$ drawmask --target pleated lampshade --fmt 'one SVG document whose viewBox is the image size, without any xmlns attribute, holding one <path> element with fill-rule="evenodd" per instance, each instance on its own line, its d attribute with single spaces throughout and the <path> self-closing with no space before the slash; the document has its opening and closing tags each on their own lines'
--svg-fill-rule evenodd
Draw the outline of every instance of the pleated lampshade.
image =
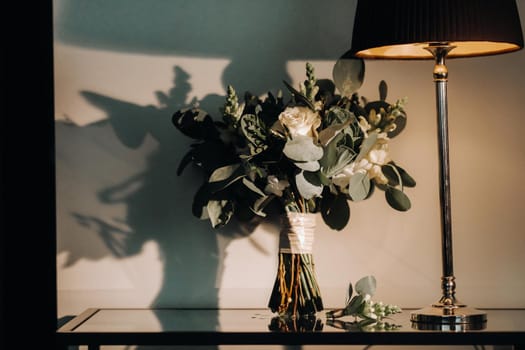
<svg viewBox="0 0 525 350">
<path fill-rule="evenodd" d="M 445 43 L 456 47 L 449 54 L 447 58 L 491 55 L 515 51 L 523 48 L 524 43 L 520 20 L 515 0 L 359 0 L 356 11 L 351 48 L 344 56 L 379 59 L 429 59 L 433 58 L 429 51 L 422 49 L 432 43 Z"/>
</svg>

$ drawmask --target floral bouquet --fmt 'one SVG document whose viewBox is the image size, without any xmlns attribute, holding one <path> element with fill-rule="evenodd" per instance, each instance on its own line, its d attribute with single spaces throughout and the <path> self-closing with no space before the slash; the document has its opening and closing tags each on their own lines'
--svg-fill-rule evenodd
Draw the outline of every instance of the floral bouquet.
<svg viewBox="0 0 525 350">
<path fill-rule="evenodd" d="M 380 100 L 369 102 L 356 92 L 364 75 L 364 64 L 362 60 L 350 60 L 350 68 L 360 67 L 361 71 L 335 75 L 333 80 L 316 80 L 313 66 L 306 62 L 306 78 L 297 89 L 284 81 L 290 95 L 286 102 L 280 90 L 276 96 L 269 92 L 264 99 L 246 92 L 242 104 L 233 86 L 228 86 L 226 101 L 221 111 L 222 120 L 215 120 L 206 112 L 196 107 L 175 111 L 172 120 L 177 129 L 196 141 L 181 162 L 176 174 L 180 175 L 188 164 L 193 163 L 205 173 L 205 181 L 196 192 L 192 207 L 193 216 L 209 220 L 213 228 L 222 227 L 234 217 L 240 221 L 248 221 L 256 217 L 266 217 L 270 204 L 276 204 L 284 220 L 280 239 L 279 270 L 269 303 L 269 309 L 282 315 L 310 315 L 323 309 L 322 300 L 315 277 L 312 253 L 313 232 L 315 228 L 315 214 L 320 213 L 324 223 L 334 230 L 342 230 L 350 220 L 350 203 L 368 199 L 377 189 L 384 192 L 387 203 L 396 210 L 407 211 L 412 204 L 403 189 L 415 186 L 415 181 L 405 170 L 391 159 L 389 153 L 389 139 L 399 134 L 406 124 L 405 101 L 400 100 L 393 104 L 386 102 L 386 83 L 382 81 L 379 86 Z M 349 71 L 340 62 L 336 64 L 333 71 Z"/>
</svg>

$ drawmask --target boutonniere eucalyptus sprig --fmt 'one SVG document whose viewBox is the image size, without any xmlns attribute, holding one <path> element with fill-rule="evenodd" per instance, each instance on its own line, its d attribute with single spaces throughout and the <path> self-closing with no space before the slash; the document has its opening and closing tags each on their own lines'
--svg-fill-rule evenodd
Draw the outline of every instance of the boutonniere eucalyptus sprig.
<svg viewBox="0 0 525 350">
<path fill-rule="evenodd" d="M 397 305 L 383 303 L 372 300 L 376 289 L 376 280 L 374 276 L 365 276 L 356 282 L 355 287 L 356 294 L 354 296 L 354 289 L 351 282 L 349 285 L 348 293 L 345 307 L 331 310 L 326 312 L 327 324 L 333 326 L 350 330 L 393 330 L 401 327 L 393 323 L 385 322 L 390 316 L 403 312 Z M 353 320 L 348 322 L 337 320 L 346 316 L 350 316 Z"/>
</svg>

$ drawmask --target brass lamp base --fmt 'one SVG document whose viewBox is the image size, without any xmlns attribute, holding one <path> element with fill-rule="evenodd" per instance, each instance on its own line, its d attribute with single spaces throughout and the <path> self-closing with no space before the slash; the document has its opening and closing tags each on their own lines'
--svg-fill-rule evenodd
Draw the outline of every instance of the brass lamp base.
<svg viewBox="0 0 525 350">
<path fill-rule="evenodd" d="M 420 330 L 462 331 L 471 330 L 480 330 L 485 328 L 487 323 L 487 314 L 476 309 L 467 307 L 462 305 L 460 306 L 455 305 L 451 306 L 434 305 L 412 312 L 411 315 L 412 328 Z"/>
</svg>

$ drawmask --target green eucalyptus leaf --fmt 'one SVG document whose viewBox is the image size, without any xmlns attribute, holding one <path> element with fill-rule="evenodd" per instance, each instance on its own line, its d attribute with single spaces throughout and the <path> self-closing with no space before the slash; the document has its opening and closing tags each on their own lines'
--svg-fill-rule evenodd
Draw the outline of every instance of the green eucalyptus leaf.
<svg viewBox="0 0 525 350">
<path fill-rule="evenodd" d="M 226 180 L 232 176 L 239 167 L 241 163 L 236 163 L 238 164 L 234 164 L 225 166 L 215 169 L 211 175 L 210 176 L 208 181 L 211 183 L 216 182 L 218 182 Z"/>
<path fill-rule="evenodd" d="M 319 136 L 319 141 L 321 145 L 325 146 L 333 140 L 335 136 L 336 136 L 341 132 L 349 125 L 350 121 L 349 119 L 346 123 L 339 124 L 335 124 L 331 125 L 320 131 Z"/>
<path fill-rule="evenodd" d="M 323 157 L 319 160 L 320 164 L 323 169 L 328 169 L 332 167 L 337 161 L 337 153 L 338 148 L 336 140 L 333 140 L 327 144 L 324 148 L 323 153 Z M 328 174 L 328 171 L 324 173 Z"/>
<path fill-rule="evenodd" d="M 304 171 L 303 174 L 304 178 L 310 183 L 316 186 L 322 186 L 322 182 L 318 172 L 315 171 L 315 172 Z"/>
<path fill-rule="evenodd" d="M 340 125 L 346 125 L 351 122 L 355 120 L 355 116 L 354 113 L 347 109 L 338 106 L 334 106 L 329 109 L 324 118 L 324 123 L 329 127 Z"/>
<path fill-rule="evenodd" d="M 348 315 L 356 315 L 362 307 L 364 303 L 364 297 L 361 295 L 355 295 L 351 300 L 345 308 L 345 314 Z"/>
<path fill-rule="evenodd" d="M 365 276 L 356 282 L 355 289 L 358 294 L 364 297 L 364 296 L 369 295 L 372 297 L 375 293 L 376 289 L 376 280 L 374 276 Z"/>
<path fill-rule="evenodd" d="M 233 205 L 230 201 L 226 200 L 210 200 L 207 205 L 207 209 L 209 217 L 211 223 L 213 228 L 217 228 L 223 226 L 228 223 L 231 218 L 233 214 Z"/>
<path fill-rule="evenodd" d="M 296 175 L 295 179 L 297 188 L 300 194 L 304 199 L 308 200 L 315 197 L 319 197 L 323 190 L 323 186 L 317 183 L 313 183 L 309 181 L 310 180 L 305 177 L 305 173 L 306 172 L 302 171 Z"/>
<path fill-rule="evenodd" d="M 388 187 L 385 192 L 385 196 L 388 203 L 391 207 L 399 211 L 405 211 L 409 210 L 411 206 L 411 202 L 406 194 L 400 190 L 396 188 L 392 187 Z"/>
<path fill-rule="evenodd" d="M 341 94 L 341 95 L 349 97 L 359 89 L 363 83 L 365 71 L 365 64 L 363 59 L 346 57 L 342 56 L 336 62 L 333 68 L 332 74 L 334 83 Z"/>
<path fill-rule="evenodd" d="M 266 195 L 263 191 L 258 188 L 254 183 L 247 178 L 243 176 L 242 181 L 242 182 L 247 188 L 256 193 L 262 197 L 265 197 Z"/>
<path fill-rule="evenodd" d="M 397 165 L 395 165 L 401 177 L 403 184 L 403 186 L 408 187 L 414 187 L 416 186 L 416 182 L 404 169 Z"/>
<path fill-rule="evenodd" d="M 337 174 L 346 166 L 356 157 L 356 153 L 350 148 L 345 145 L 338 145 L 338 142 L 343 139 L 344 136 L 334 138 L 324 149 L 324 154 L 320 161 L 322 171 L 325 176 L 329 178 Z"/>
<path fill-rule="evenodd" d="M 215 193 L 231 185 L 246 176 L 243 167 L 240 166 L 240 164 L 234 164 L 232 165 L 224 166 L 215 170 L 212 174 L 209 179 L 209 187 L 211 192 Z"/>
<path fill-rule="evenodd" d="M 323 155 L 323 148 L 318 146 L 313 143 L 313 139 L 308 136 L 299 135 L 294 138 L 287 141 L 283 149 L 283 153 L 290 159 L 295 161 L 302 162 L 316 161 L 321 159 Z"/>
<path fill-rule="evenodd" d="M 396 166 L 391 163 L 387 163 L 389 164 L 382 165 L 381 168 L 382 173 L 383 173 L 388 180 L 389 185 L 394 186 L 398 186 L 402 180 L 401 176 Z M 403 184 L 404 186 L 404 181 Z"/>
<path fill-rule="evenodd" d="M 323 194 L 320 205 L 321 214 L 324 221 L 331 229 L 338 230 L 342 230 L 348 224 L 350 217 L 350 209 L 347 198 L 344 194 L 340 193 L 334 194 L 327 189 Z"/>
<path fill-rule="evenodd" d="M 315 108 L 309 99 L 303 94 L 290 85 L 288 82 L 284 81 L 283 82 L 293 96 L 296 101 L 296 102 L 300 102 L 304 104 L 310 108 L 311 110 L 315 110 Z"/>
<path fill-rule="evenodd" d="M 371 187 L 369 178 L 367 173 L 361 172 L 356 172 L 350 179 L 348 191 L 349 195 L 353 201 L 358 201 L 366 199 L 369 193 Z"/>
<path fill-rule="evenodd" d="M 344 135 L 343 144 L 347 147 L 353 150 L 355 149 L 355 145 L 361 143 L 361 141 L 364 137 L 364 134 L 360 127 L 358 123 L 351 123 L 348 127 L 343 130 Z"/>
<path fill-rule="evenodd" d="M 390 186 L 387 184 L 376 183 L 372 182 L 375 184 L 375 188 L 376 187 L 383 191 L 387 191 Z"/>
<path fill-rule="evenodd" d="M 330 178 L 325 175 L 322 171 L 318 171 L 318 175 L 320 183 L 325 186 L 330 186 L 332 183 Z"/>
</svg>

